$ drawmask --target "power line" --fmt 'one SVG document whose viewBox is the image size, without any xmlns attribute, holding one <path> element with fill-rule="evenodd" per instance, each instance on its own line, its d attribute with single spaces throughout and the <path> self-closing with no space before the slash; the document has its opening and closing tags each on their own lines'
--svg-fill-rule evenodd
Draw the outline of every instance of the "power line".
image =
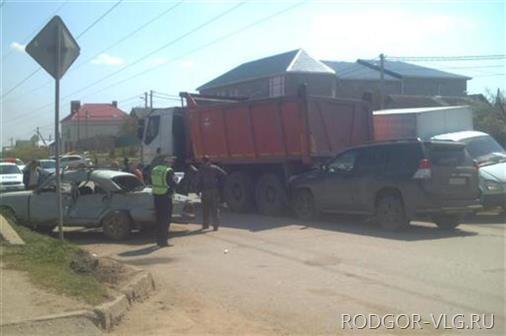
<svg viewBox="0 0 506 336">
<path fill-rule="evenodd" d="M 63 8 L 69 1 L 70 0 L 66 0 L 61 4 L 44 20 L 42 24 L 37 27 L 34 31 L 21 40 L 26 42 L 25 43 L 25 44 L 30 41 L 28 40 L 41 29 L 50 18 L 51 18 Z M 2 56 L 3 61 L 12 53 L 12 49 Z M 3 4 L 2 5 L 6 2 L 5 1 L 1 3 Z"/>
<path fill-rule="evenodd" d="M 70 68 L 68 73 L 72 73 L 86 64 L 90 61 L 94 59 L 99 55 L 109 50 L 123 42 L 128 39 L 154 22 L 170 12 L 184 2 L 182 0 L 174 5 L 163 11 L 159 14 L 143 24 L 123 37 L 86 60 L 77 65 Z M 24 94 L 22 94 L 13 98 L 14 99 L 24 96 L 37 91 L 43 88 L 52 83 L 52 81 L 50 80 L 45 83 L 35 88 Z"/>
<path fill-rule="evenodd" d="M 303 4 L 306 1 L 301 1 L 284 9 L 277 12 L 273 14 L 256 21 L 241 28 L 235 31 L 218 38 L 208 43 L 202 45 L 163 64 L 157 65 L 153 67 L 142 71 L 110 85 L 87 96 L 96 94 L 113 87 L 135 78 L 146 74 L 161 67 L 176 61 L 185 57 L 208 47 L 214 44 L 221 42 L 242 32 L 255 26 L 263 23 L 275 17 L 283 14 Z"/>
<path fill-rule="evenodd" d="M 426 57 L 416 56 L 408 56 L 404 57 L 394 56 L 387 56 L 387 59 L 393 60 L 404 61 L 431 62 L 432 61 L 468 61 L 491 60 L 498 60 L 505 59 L 506 55 L 502 54 L 496 55 L 484 55 L 462 56 L 430 56 Z"/>
<path fill-rule="evenodd" d="M 118 85 L 124 82 L 143 75 L 170 63 L 178 60 L 208 47 L 214 44 L 221 42 L 238 34 L 257 25 L 261 24 L 272 19 L 277 16 L 281 15 L 305 3 L 307 1 L 301 1 L 256 21 L 230 33 L 222 36 L 208 43 L 202 45 L 182 55 L 167 62 L 142 71 L 110 85 L 86 96 L 85 97 L 99 93 L 105 90 Z M 26 116 L 39 111 L 47 107 L 52 106 L 52 104 L 48 104 L 24 114 L 18 116 L 18 118 L 9 121 L 18 120 Z M 92 86 L 90 85 L 85 88 L 78 90 L 79 92 Z M 71 95 L 77 93 L 75 92 L 63 98 L 64 99 L 68 98 Z M 231 11 L 229 10 L 222 14 Z M 99 83 L 100 81 L 98 83 L 94 83 L 94 85 Z"/>
<path fill-rule="evenodd" d="M 127 34 L 122 38 L 118 40 L 109 46 L 96 53 L 96 54 L 82 62 L 78 65 L 72 68 L 69 72 L 72 72 L 83 66 L 85 64 L 94 59 L 101 54 L 106 52 L 128 39 L 154 22 L 170 12 L 183 3 L 183 1 L 179 1 L 179 2 L 165 10 L 153 18 L 143 24 L 134 30 Z"/>
<path fill-rule="evenodd" d="M 93 27 L 100 21 L 116 7 L 124 0 L 120 0 L 116 3 L 98 18 L 80 33 L 76 38 L 77 40 L 81 37 Z M 23 84 L 42 69 L 43 68 L 39 67 L 18 83 L 6 93 L 2 95 L 2 99 L 4 98 L 10 93 Z"/>
<path fill-rule="evenodd" d="M 476 78 L 479 77 L 487 77 L 502 76 L 506 76 L 506 73 L 498 73 L 496 74 L 488 74 L 475 76 Z"/>
<path fill-rule="evenodd" d="M 10 93 L 27 81 L 41 70 L 41 68 L 39 67 L 36 69 L 26 77 L 17 84 L 4 94 L 3 94 L 1 98 L 2 100 Z"/>
<path fill-rule="evenodd" d="M 99 22 L 113 10 L 124 0 L 119 0 L 111 7 L 99 17 L 92 23 L 83 31 L 81 33 L 77 35 L 76 39 L 78 39 L 82 37 L 85 34 L 93 27 Z"/>
<path fill-rule="evenodd" d="M 79 93 L 88 89 L 100 83 L 109 78 L 114 76 L 135 65 L 145 60 L 154 54 L 176 43 L 199 30 L 220 19 L 231 12 L 244 5 L 245 1 L 238 4 L 207 21 L 184 34 L 154 50 L 142 56 L 133 62 L 116 71 L 111 73 L 92 83 L 86 86 L 71 93 L 62 99 L 65 99 L 72 95 Z"/>
</svg>

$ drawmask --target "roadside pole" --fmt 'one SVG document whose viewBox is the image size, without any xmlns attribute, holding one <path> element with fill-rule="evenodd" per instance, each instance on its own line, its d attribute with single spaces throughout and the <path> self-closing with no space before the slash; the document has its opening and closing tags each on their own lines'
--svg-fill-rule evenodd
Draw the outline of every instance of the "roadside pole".
<svg viewBox="0 0 506 336">
<path fill-rule="evenodd" d="M 384 107 L 384 95 L 385 91 L 384 86 L 384 58 L 385 58 L 383 53 L 381 53 L 380 56 L 380 109 L 382 110 Z"/>
<path fill-rule="evenodd" d="M 63 229 L 63 217 L 61 181 L 60 154 L 59 109 L 60 97 L 60 80 L 68 69 L 79 55 L 80 49 L 77 43 L 59 16 L 54 16 L 28 44 L 25 49 L 30 56 L 55 79 L 55 128 L 54 132 L 55 136 L 55 179 L 57 198 L 57 208 L 59 235 L 60 240 L 64 240 Z"/>
<path fill-rule="evenodd" d="M 64 239 L 63 228 L 63 213 L 62 204 L 61 183 L 60 160 L 60 143 L 59 120 L 60 87 L 60 78 L 61 56 L 61 26 L 58 26 L 56 30 L 57 34 L 56 39 L 57 40 L 56 47 L 57 45 L 56 61 L 57 75 L 55 79 L 55 149 L 55 166 L 56 170 L 55 173 L 57 193 L 58 224 L 59 235 L 59 239 L 62 240 Z"/>
</svg>

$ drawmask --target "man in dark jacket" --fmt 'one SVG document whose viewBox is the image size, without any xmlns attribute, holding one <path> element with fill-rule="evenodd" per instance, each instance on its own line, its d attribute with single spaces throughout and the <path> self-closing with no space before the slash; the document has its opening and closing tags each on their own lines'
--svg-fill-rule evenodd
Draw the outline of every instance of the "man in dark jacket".
<svg viewBox="0 0 506 336">
<path fill-rule="evenodd" d="M 173 171 L 171 167 L 171 159 L 167 158 L 154 167 L 151 173 L 152 185 L 152 192 L 154 200 L 154 204 L 156 217 L 156 236 L 157 244 L 161 247 L 167 246 L 168 232 L 172 214 L 172 196 L 176 188 L 176 184 Z"/>
<path fill-rule="evenodd" d="M 203 229 L 209 228 L 209 216 L 211 216 L 214 231 L 217 231 L 220 223 L 218 206 L 220 201 L 220 188 L 223 184 L 223 181 L 226 176 L 226 172 L 216 165 L 212 164 L 207 156 L 203 156 L 202 163 L 198 172 L 198 189 L 201 194 L 202 205 L 203 209 Z"/>
</svg>

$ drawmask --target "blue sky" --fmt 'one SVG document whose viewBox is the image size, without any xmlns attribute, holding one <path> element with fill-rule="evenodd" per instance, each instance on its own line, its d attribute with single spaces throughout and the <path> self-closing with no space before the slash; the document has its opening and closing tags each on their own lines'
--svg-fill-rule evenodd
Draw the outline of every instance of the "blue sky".
<svg viewBox="0 0 506 336">
<path fill-rule="evenodd" d="M 201 84 L 244 62 L 302 47 L 310 54 L 318 59 L 353 61 L 359 58 L 373 58 L 382 53 L 388 56 L 456 56 L 506 54 L 505 20 L 506 4 L 502 1 L 308 1 L 248 29 L 239 31 L 244 27 L 298 3 L 297 1 L 248 1 L 234 9 L 240 3 L 236 1 L 184 1 L 169 11 L 178 1 L 123 1 L 83 35 L 85 29 L 113 6 L 117 1 L 70 1 L 45 2 L 5 1 L 1 8 L 1 89 L 3 98 L 1 104 L 1 133 L 2 145 L 7 145 L 10 137 L 17 139 L 30 137 L 37 125 L 45 137 L 53 133 L 54 105 L 54 85 L 50 76 L 41 70 L 10 93 L 12 88 L 39 67 L 22 49 L 56 11 L 62 18 L 74 36 L 82 35 L 78 40 L 82 53 L 61 81 L 61 118 L 69 114 L 70 100 L 80 100 L 84 102 L 110 102 L 118 99 L 120 108 L 129 113 L 131 107 L 144 104 L 140 98 L 143 92 L 151 90 L 176 96 L 180 91 L 193 91 Z M 423 62 L 418 64 L 473 77 L 468 83 L 469 93 L 484 93 L 488 90 L 505 89 L 505 59 L 482 61 Z M 174 43 L 169 43 L 222 13 L 231 9 L 229 13 Z M 154 107 L 174 105 L 178 102 L 155 97 Z M 129 34 L 165 11 L 168 12 L 133 35 Z M 146 55 L 168 44 L 168 46 L 151 55 Z M 109 48 L 118 41 L 125 38 L 123 42 Z M 240 32 L 224 39 L 236 31 Z"/>
</svg>

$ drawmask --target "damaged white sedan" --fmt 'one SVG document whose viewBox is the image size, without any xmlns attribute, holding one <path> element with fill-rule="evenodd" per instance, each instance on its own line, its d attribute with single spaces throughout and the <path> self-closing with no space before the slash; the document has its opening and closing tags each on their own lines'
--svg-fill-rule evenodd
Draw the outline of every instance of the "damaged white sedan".
<svg viewBox="0 0 506 336">
<path fill-rule="evenodd" d="M 155 226 L 155 216 L 153 200 L 151 189 L 147 187 L 133 174 L 118 171 L 104 170 L 84 170 L 68 171 L 63 174 L 61 184 L 64 222 L 64 226 L 102 227 L 105 235 L 109 238 L 115 240 L 122 240 L 127 238 L 132 230 L 145 230 Z M 46 232 L 51 232 L 57 224 L 57 195 L 54 175 L 44 181 L 36 190 L 15 192 L 2 195 L 0 202 L 0 207 L 3 211 L 10 212 L 18 221 L 39 231 Z M 193 217 L 193 205 L 190 198 L 176 193 L 173 197 L 173 218 L 183 219 Z"/>
</svg>

